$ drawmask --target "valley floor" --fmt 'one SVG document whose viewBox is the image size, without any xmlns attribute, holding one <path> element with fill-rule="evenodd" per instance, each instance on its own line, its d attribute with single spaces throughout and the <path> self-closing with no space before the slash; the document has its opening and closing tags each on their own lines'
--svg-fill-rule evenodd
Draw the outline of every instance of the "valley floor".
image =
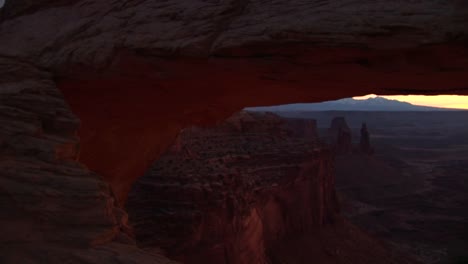
<svg viewBox="0 0 468 264">
<path fill-rule="evenodd" d="M 371 122 L 370 130 L 376 154 L 370 157 L 356 154 L 345 155 L 336 157 L 337 186 L 344 214 L 354 223 L 371 234 L 387 242 L 395 251 L 412 254 L 423 263 L 432 264 L 456 264 L 468 263 L 468 126 L 462 119 L 468 120 L 468 114 L 452 117 L 449 113 L 439 114 L 432 118 L 422 113 L 413 115 L 405 119 L 403 115 L 385 116 L 391 122 Z M 371 114 L 362 114 L 362 120 Z M 379 119 L 377 113 L 372 119 Z M 355 128 L 354 135 L 359 134 Z M 355 112 L 354 119 L 358 119 Z"/>
</svg>

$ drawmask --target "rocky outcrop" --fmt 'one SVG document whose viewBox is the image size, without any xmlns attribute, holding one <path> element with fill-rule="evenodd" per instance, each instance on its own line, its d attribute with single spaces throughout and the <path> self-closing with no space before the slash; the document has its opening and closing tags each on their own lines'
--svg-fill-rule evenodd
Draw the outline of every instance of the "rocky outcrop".
<svg viewBox="0 0 468 264">
<path fill-rule="evenodd" d="M 200 130 L 186 130 L 178 137 L 182 139 L 182 146 L 199 155 L 189 159 L 179 153 L 168 152 L 157 161 L 149 172 L 136 183 L 127 203 L 127 208 L 139 243 L 143 248 L 162 247 L 172 257 L 186 263 L 234 263 L 238 264 L 259 263 L 270 263 L 269 249 L 286 236 L 300 235 L 334 222 L 338 212 L 335 194 L 332 159 L 330 150 L 299 138 L 285 137 L 271 133 L 270 129 L 282 130 L 280 118 L 271 114 L 248 113 L 244 112 L 235 115 L 215 128 Z M 248 130 L 238 130 L 231 122 L 236 124 L 246 116 L 249 116 Z M 227 127 L 233 128 L 228 132 Z"/>
<path fill-rule="evenodd" d="M 375 263 L 408 263 L 392 256 L 378 243 L 347 223 L 339 216 L 334 184 L 333 155 L 329 148 L 307 138 L 270 134 L 268 130 L 242 131 L 231 125 L 247 114 L 250 120 L 257 120 L 259 128 L 264 128 L 266 123 L 273 125 L 278 118 L 270 115 L 242 113 L 235 115 L 215 128 L 183 130 L 177 143 L 199 155 L 189 159 L 181 153 L 167 152 L 153 166 L 149 172 L 138 180 L 129 196 L 127 206 L 138 243 L 142 248 L 151 251 L 153 247 L 162 247 L 169 256 L 187 264 L 208 263 L 219 264 L 298 263 L 309 263 L 312 259 L 325 263 L 348 263 L 350 257 Z M 307 257 L 301 261 L 294 251 L 303 251 L 302 255 Z M 283 125 L 277 124 L 276 130 L 283 130 Z M 296 243 L 295 249 L 289 247 L 290 243 Z M 248 128 L 256 127 L 252 121 Z M 323 249 L 320 241 L 328 245 Z M 369 254 L 370 248 L 377 250 Z M 303 252 L 315 252 L 308 255 Z M 227 127 L 233 128 L 228 132 Z"/>
<path fill-rule="evenodd" d="M 232 133 L 236 131 L 242 133 L 272 134 L 273 135 L 279 136 L 285 133 L 285 129 L 280 126 L 285 122 L 278 116 L 273 113 L 269 112 L 261 113 L 244 111 L 240 111 L 227 118 L 225 122 L 221 122 L 217 127 L 217 130 L 222 130 L 228 133 Z"/>
<path fill-rule="evenodd" d="M 367 124 L 365 123 L 363 123 L 361 127 L 360 134 L 360 141 L 359 146 L 360 152 L 368 155 L 373 154 L 374 151 L 370 143 L 370 136 L 369 132 L 367 128 Z"/>
<path fill-rule="evenodd" d="M 317 125 L 316 120 L 310 119 L 291 118 L 287 118 L 285 122 L 290 131 L 289 135 L 293 137 L 303 138 L 304 139 L 312 141 L 317 141 L 319 138 L 317 130 Z"/>
<path fill-rule="evenodd" d="M 114 196 L 108 184 L 77 161 L 79 154 L 79 143 L 77 135 L 79 120 L 71 112 L 62 95 L 50 80 L 47 72 L 39 71 L 27 64 L 11 63 L 0 65 L 0 72 L 7 73 L 6 77 L 0 80 L 0 200 L 0 263 L 115 263 L 115 261 L 126 261 L 130 263 L 173 263 L 164 257 L 147 253 L 136 247 L 134 242 L 129 236 L 128 218 L 126 212 L 117 206 Z M 9 76 L 21 76 L 22 82 L 13 82 Z M 122 256 L 122 252 L 129 255 Z"/>
<path fill-rule="evenodd" d="M 328 139 L 330 143 L 336 154 L 346 154 L 352 152 L 352 140 L 351 131 L 344 117 L 335 117 L 331 122 L 330 128 L 328 130 Z"/>
</svg>

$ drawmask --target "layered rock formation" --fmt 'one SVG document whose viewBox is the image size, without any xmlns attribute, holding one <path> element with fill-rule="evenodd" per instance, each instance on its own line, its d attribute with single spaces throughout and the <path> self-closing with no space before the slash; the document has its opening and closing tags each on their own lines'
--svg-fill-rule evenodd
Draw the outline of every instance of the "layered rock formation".
<svg viewBox="0 0 468 264">
<path fill-rule="evenodd" d="M 0 209 L 0 263 L 126 263 L 175 263 L 162 256 L 154 255 L 137 248 L 134 242 L 129 236 L 128 218 L 126 212 L 117 206 L 115 198 L 108 184 L 77 161 L 79 154 L 79 141 L 77 135 L 79 120 L 71 112 L 62 95 L 50 80 L 47 72 L 37 70 L 26 64 L 16 63 L 14 68 L 11 62 L 7 64 L 0 64 L 0 73 L 8 73 L 5 78 L 0 79 Z M 10 81 L 20 75 L 23 82 L 17 84 Z"/>
<path fill-rule="evenodd" d="M 252 133 L 257 134 L 269 134 L 273 136 L 280 136 L 285 135 L 288 131 L 283 127 L 284 121 L 279 116 L 274 114 L 270 112 L 262 113 L 251 112 L 245 111 L 241 111 L 228 118 L 227 117 L 226 121 L 219 123 L 216 128 L 217 130 L 226 132 L 227 134 L 235 132 L 246 134 Z M 311 140 L 315 140 L 317 138 L 311 138 Z"/>
<path fill-rule="evenodd" d="M 2 115 L 0 122 L 4 142 L 18 147 L 2 150 L 2 182 L 2 205 L 15 204 L 17 208 L 30 208 L 33 201 L 44 201 L 30 213 L 3 216 L 6 223 L 0 226 L 0 234 L 7 234 L 22 258 L 29 255 L 25 245 L 30 245 L 45 263 L 64 262 L 52 256 L 80 253 L 80 257 L 70 258 L 76 262 L 92 262 L 96 259 L 96 249 L 55 239 L 58 234 L 85 242 L 101 241 L 103 245 L 112 245 L 117 224 L 101 224 L 114 217 L 113 192 L 119 205 L 123 205 L 131 185 L 173 141 L 180 129 L 193 125 L 214 124 L 246 106 L 325 100 L 364 94 L 427 93 L 466 93 L 468 68 L 467 45 L 467 7 L 464 1 L 301 1 L 170 1 L 40 0 L 9 0 L 0 12 L 0 84 Z M 98 251 L 108 257 L 95 262 L 138 262 L 135 251 L 120 248 L 118 257 L 105 250 Z M 59 157 L 73 157 L 72 165 L 81 168 L 68 184 L 62 184 L 64 159 Z M 52 186 L 71 199 L 55 198 L 67 214 L 48 211 L 55 208 L 46 190 Z M 70 124 L 63 125 L 63 117 L 76 116 L 80 120 L 79 139 L 70 137 Z M 47 171 L 50 177 L 43 185 L 35 184 L 21 173 L 27 166 L 31 175 L 42 175 Z M 31 228 L 19 228 L 36 239 L 31 244 L 24 232 L 9 232 L 13 223 L 30 223 Z M 41 165 L 43 153 L 59 153 L 49 167 Z M 42 254 L 54 251 L 46 246 L 53 240 L 62 248 L 59 254 Z M 55 131 L 53 137 L 48 136 L 50 132 L 36 133 L 41 123 Z M 87 182 L 90 176 L 91 189 L 73 189 L 82 181 Z M 0 247 L 3 256 L 13 254 L 10 245 Z M 28 166 L 19 163 L 26 154 Z M 91 195 L 93 199 L 79 199 L 80 195 Z M 79 155 L 74 154 L 75 145 L 80 147 Z M 82 216 L 88 212 L 97 212 L 92 216 Z M 31 97 L 27 89 L 35 90 Z M 56 151 L 63 142 L 63 150 Z"/>
<path fill-rule="evenodd" d="M 209 129 L 186 129 L 180 133 L 177 142 L 184 151 L 175 152 L 171 151 L 161 157 L 149 172 L 137 182 L 126 205 L 135 226 L 136 238 L 142 247 L 163 247 L 169 255 L 186 263 L 270 263 L 267 250 L 285 236 L 299 235 L 333 222 L 337 214 L 337 204 L 335 196 L 331 154 L 328 149 L 320 147 L 313 137 L 308 140 L 285 137 L 286 132 L 279 117 L 269 113 L 265 114 L 240 112 L 215 128 Z M 186 152 L 196 153 L 196 156 L 187 157 Z"/>
<path fill-rule="evenodd" d="M 315 120 L 311 119 L 289 118 L 286 119 L 286 124 L 288 128 L 289 128 L 291 132 L 289 135 L 293 137 L 315 140 L 319 138 L 317 130 L 317 124 Z"/>
<path fill-rule="evenodd" d="M 309 263 L 313 260 L 322 259 L 323 253 L 333 263 L 346 263 L 342 257 L 352 253 L 359 258 L 375 260 L 385 256 L 389 259 L 379 263 L 400 263 L 380 246 L 373 245 L 380 251 L 375 255 L 358 251 L 332 239 L 351 240 L 368 250 L 372 243 L 378 243 L 344 222 L 339 215 L 334 185 L 333 155 L 329 148 L 318 142 L 316 138 L 285 136 L 292 133 L 270 133 L 273 128 L 278 132 L 284 129 L 284 122 L 278 123 L 279 117 L 275 115 L 240 112 L 213 129 L 187 129 L 180 133 L 176 144 L 189 151 L 169 151 L 158 160 L 149 172 L 136 183 L 126 203 L 139 245 L 149 251 L 154 247 L 162 247 L 168 255 L 184 263 L 248 264 L 267 263 Z M 297 247 L 305 251 L 316 250 L 316 253 L 301 261 L 295 257 L 288 243 L 298 243 Z M 320 238 L 328 243 L 328 250 L 342 250 L 337 256 L 332 252 L 324 253 L 325 249 L 314 249 Z M 239 130 L 236 125 L 248 120 L 248 130 Z M 197 155 L 188 157 L 186 152 L 197 153 Z M 312 132 L 307 126 L 302 134 Z M 352 236 L 349 230 L 355 230 Z M 296 125 L 295 132 L 300 131 Z"/>
<path fill-rule="evenodd" d="M 352 138 L 351 131 L 344 117 L 336 117 L 332 119 L 330 127 L 328 130 L 328 139 L 330 143 L 336 154 L 346 154 L 352 152 Z"/>
</svg>

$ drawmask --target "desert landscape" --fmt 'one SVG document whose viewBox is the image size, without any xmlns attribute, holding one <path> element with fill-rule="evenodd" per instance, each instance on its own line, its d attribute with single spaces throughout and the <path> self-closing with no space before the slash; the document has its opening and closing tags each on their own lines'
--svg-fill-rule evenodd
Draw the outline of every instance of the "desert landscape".
<svg viewBox="0 0 468 264">
<path fill-rule="evenodd" d="M 358 143 L 362 121 L 366 122 L 371 135 L 371 144 L 375 152 L 372 156 L 353 153 L 336 156 L 336 185 L 343 213 L 350 221 L 375 236 L 387 242 L 394 250 L 410 253 L 423 263 L 468 263 L 468 181 L 468 111 L 442 112 L 344 112 L 330 111 L 328 112 L 290 112 L 281 114 L 290 117 L 313 118 L 317 121 L 321 135 L 325 135 L 333 117 L 340 116 L 345 118 L 352 132 L 354 142 Z"/>
<path fill-rule="evenodd" d="M 184 129 L 171 147 L 135 185 L 130 193 L 127 208 L 137 244 L 148 252 L 161 252 L 183 263 L 305 263 L 312 257 L 322 263 L 402 263 L 457 264 L 466 263 L 468 255 L 468 198 L 466 194 L 468 190 L 468 112 L 461 111 L 443 112 L 341 112 L 337 111 L 317 112 L 284 112 L 278 113 L 242 111 L 214 127 Z"/>
<path fill-rule="evenodd" d="M 418 263 L 404 253 L 393 252 L 380 242 L 352 224 L 341 215 L 335 189 L 334 152 L 348 149 L 349 141 L 336 140 L 329 144 L 319 139 L 315 120 L 285 119 L 271 113 L 243 112 L 236 114 L 215 127 L 186 129 L 182 131 L 173 145 L 134 186 L 127 202 L 127 208 L 137 243 L 142 248 L 151 252 L 161 252 L 183 263 L 233 263 L 237 264 L 250 263 L 310 263 L 311 258 L 324 263 Z M 336 122 L 337 130 L 344 120 L 340 119 Z"/>
</svg>

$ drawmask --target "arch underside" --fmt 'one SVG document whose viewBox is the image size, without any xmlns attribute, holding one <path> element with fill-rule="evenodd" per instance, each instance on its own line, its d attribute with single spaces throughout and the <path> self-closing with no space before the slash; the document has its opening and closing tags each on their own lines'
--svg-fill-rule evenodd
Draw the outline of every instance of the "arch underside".
<svg viewBox="0 0 468 264">
<path fill-rule="evenodd" d="M 291 55 L 283 55 L 279 52 L 263 56 L 192 58 L 143 58 L 121 53 L 106 73 L 98 76 L 89 76 L 84 72 L 75 77 L 61 79 L 58 84 L 71 108 L 81 121 L 80 133 L 81 149 L 80 160 L 109 181 L 118 198 L 123 202 L 131 185 L 174 139 L 180 129 L 189 125 L 204 125 L 214 124 L 245 107 L 300 102 L 315 102 L 372 93 L 387 94 L 463 94 L 467 91 L 466 78 L 468 71 L 459 65 L 468 64 L 468 55 L 463 47 L 439 45 L 412 49 L 384 51 L 370 51 L 357 48 L 307 48 L 299 45 L 298 51 Z M 281 49 L 292 51 L 297 45 L 281 44 Z"/>
</svg>

